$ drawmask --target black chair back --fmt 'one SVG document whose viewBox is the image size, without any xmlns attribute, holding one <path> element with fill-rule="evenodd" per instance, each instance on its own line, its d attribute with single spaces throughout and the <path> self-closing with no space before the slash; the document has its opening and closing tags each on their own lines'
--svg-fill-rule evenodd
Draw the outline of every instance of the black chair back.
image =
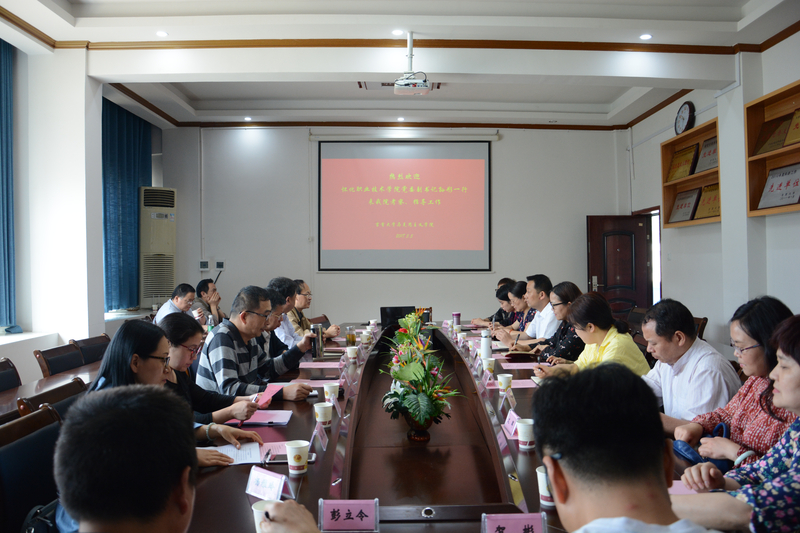
<svg viewBox="0 0 800 533">
<path fill-rule="evenodd" d="M 12 362 L 6 358 L 0 358 L 0 392 L 1 392 L 21 386 L 21 380 L 18 371 Z"/>
</svg>

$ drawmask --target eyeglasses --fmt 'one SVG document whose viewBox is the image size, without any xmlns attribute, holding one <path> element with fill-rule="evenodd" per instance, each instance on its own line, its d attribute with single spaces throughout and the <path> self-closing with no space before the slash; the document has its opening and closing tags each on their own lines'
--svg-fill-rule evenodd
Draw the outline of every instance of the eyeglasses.
<svg viewBox="0 0 800 533">
<path fill-rule="evenodd" d="M 567 305 L 566 303 L 562 302 L 556 303 L 551 301 L 551 306 L 554 307 L 560 306 L 563 305 Z"/>
<path fill-rule="evenodd" d="M 304 293 L 298 294 L 301 296 L 308 297 L 312 297 L 312 293 L 308 292 L 310 293 Z"/>
<path fill-rule="evenodd" d="M 163 361 L 163 367 L 165 371 L 168 369 L 169 365 L 170 358 L 169 356 L 165 357 L 161 357 L 150 355 L 142 355 L 144 356 L 139 356 L 142 357 L 152 359 L 157 359 Z"/>
<path fill-rule="evenodd" d="M 253 311 L 248 310 L 244 312 L 256 315 L 268 320 L 269 318 L 272 314 L 271 312 L 270 315 L 267 315 Z"/>
<path fill-rule="evenodd" d="M 737 346 L 731 340 L 730 345 L 730 346 L 734 348 L 734 352 L 743 355 L 745 351 L 755 348 L 760 347 L 762 346 L 760 344 L 756 344 L 748 347 L 742 348 L 741 348 Z"/>
<path fill-rule="evenodd" d="M 183 347 L 189 351 L 193 355 L 195 355 L 200 352 L 203 346 L 202 344 L 197 345 L 196 347 L 192 347 L 181 344 L 179 346 Z"/>
</svg>

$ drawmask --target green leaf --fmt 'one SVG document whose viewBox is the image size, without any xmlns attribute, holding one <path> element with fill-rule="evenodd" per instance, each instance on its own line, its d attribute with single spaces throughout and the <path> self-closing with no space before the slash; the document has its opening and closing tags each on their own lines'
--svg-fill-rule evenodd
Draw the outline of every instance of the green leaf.
<svg viewBox="0 0 800 533">
<path fill-rule="evenodd" d="M 403 403 L 413 418 L 420 423 L 424 423 L 436 415 L 433 401 L 424 393 L 418 393 L 407 396 L 404 400 Z"/>
<path fill-rule="evenodd" d="M 393 377 L 398 380 L 403 381 L 414 381 L 422 379 L 425 374 L 424 368 L 419 362 L 411 362 L 405 366 L 397 369 L 393 372 Z"/>
</svg>

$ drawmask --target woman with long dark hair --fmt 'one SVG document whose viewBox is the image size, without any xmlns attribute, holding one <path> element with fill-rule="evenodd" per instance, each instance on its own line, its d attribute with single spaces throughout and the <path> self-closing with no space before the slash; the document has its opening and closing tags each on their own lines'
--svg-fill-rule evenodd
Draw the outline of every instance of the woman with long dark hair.
<svg viewBox="0 0 800 533">
<path fill-rule="evenodd" d="M 640 376 L 646 374 L 650 369 L 646 360 L 628 332 L 628 325 L 623 321 L 614 319 L 610 306 L 605 298 L 597 292 L 589 292 L 578 297 L 571 303 L 566 318 L 586 345 L 575 363 L 562 363 L 552 367 L 538 367 L 533 371 L 538 378 L 575 373 L 584 368 L 592 368 L 604 362 L 615 362 L 624 365 Z"/>
</svg>

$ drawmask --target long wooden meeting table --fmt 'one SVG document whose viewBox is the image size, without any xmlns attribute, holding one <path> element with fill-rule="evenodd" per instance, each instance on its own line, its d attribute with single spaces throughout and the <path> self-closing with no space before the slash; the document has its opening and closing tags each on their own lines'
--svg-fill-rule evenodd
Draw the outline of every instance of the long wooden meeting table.
<svg viewBox="0 0 800 533">
<path fill-rule="evenodd" d="M 443 360 L 444 374 L 453 374 L 452 383 L 463 395 L 451 399 L 450 418 L 430 428 L 431 440 L 426 443 L 410 442 L 405 435 L 409 428 L 404 420 L 393 420 L 383 409 L 381 399 L 391 384 L 391 377 L 385 373 L 390 357 L 383 340 L 395 332 L 387 329 L 364 364 L 346 366 L 351 392 L 340 400 L 342 416 L 334 412 L 326 451 L 317 440 L 311 448 L 318 458 L 303 476 L 289 478 L 297 499 L 317 517 L 319 499 L 380 499 L 380 530 L 386 532 L 418 530 L 422 526 L 429 532 L 480 532 L 482 514 L 540 512 L 536 469 L 542 463 L 534 451 L 519 451 L 516 440 L 507 439 L 501 428 L 507 410 L 497 389 L 480 390 L 467 363 L 466 351 L 460 351 L 442 330 L 433 333 L 433 347 Z M 255 530 L 250 505 L 256 500 L 245 492 L 251 464 L 203 469 L 198 477 L 194 517 L 190 529 L 191 533 L 242 532 Z M 320 397 L 300 402 L 273 402 L 271 409 L 292 410 L 293 416 L 288 426 L 255 428 L 265 441 L 309 440 L 315 425 L 314 402 L 325 401 L 319 388 Z M 530 417 L 533 387 L 513 390 L 518 402 L 515 411 L 522 417 Z M 563 532 L 555 510 L 541 513 L 547 531 Z M 319 370 L 302 370 L 301 378 L 322 378 Z M 507 371 L 519 379 L 529 379 L 531 370 Z M 290 475 L 286 465 L 268 465 L 271 471 Z M 505 372 L 497 366 L 494 374 Z"/>
</svg>

